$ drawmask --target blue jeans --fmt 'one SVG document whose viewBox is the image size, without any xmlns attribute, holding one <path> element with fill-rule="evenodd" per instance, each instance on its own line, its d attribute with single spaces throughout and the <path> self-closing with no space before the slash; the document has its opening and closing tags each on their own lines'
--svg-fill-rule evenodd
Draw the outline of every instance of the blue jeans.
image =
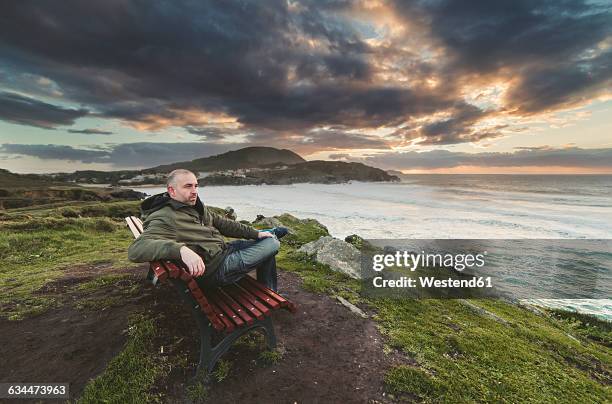
<svg viewBox="0 0 612 404">
<path fill-rule="evenodd" d="M 257 267 L 257 280 L 271 289 L 277 291 L 277 274 L 275 256 L 280 248 L 280 243 L 276 237 L 270 237 L 256 240 L 236 240 L 229 243 L 230 252 L 219 267 L 211 280 L 214 285 L 226 285 L 238 281 L 254 268 Z"/>
</svg>

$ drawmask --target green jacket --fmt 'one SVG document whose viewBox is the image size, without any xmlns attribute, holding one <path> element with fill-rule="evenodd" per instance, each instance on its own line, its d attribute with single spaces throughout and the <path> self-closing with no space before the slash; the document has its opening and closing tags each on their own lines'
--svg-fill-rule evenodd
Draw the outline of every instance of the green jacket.
<svg viewBox="0 0 612 404">
<path fill-rule="evenodd" d="M 192 249 L 202 257 L 206 266 L 205 277 L 212 275 L 229 252 L 227 245 L 222 235 L 238 238 L 258 239 L 258 231 L 253 228 L 223 217 L 208 210 L 198 198 L 195 206 L 186 205 L 171 198 L 166 192 L 147 198 L 141 205 L 141 217 L 144 221 L 143 226 L 144 231 L 131 245 L 128 250 L 128 258 L 135 262 L 146 262 L 160 260 L 181 260 L 180 247 L 186 246 Z"/>
</svg>

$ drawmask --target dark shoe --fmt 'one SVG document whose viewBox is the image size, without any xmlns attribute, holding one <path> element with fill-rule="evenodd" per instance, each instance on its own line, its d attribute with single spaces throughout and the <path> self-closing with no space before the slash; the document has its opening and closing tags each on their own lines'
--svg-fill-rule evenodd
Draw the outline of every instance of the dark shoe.
<svg viewBox="0 0 612 404">
<path fill-rule="evenodd" d="M 273 229 L 273 233 L 279 240 L 283 237 L 289 233 L 289 232 L 288 228 L 284 227 L 276 227 Z"/>
<path fill-rule="evenodd" d="M 281 240 L 280 239 L 289 233 L 289 232 L 288 228 L 284 227 L 274 227 L 276 228 L 260 230 L 264 232 L 269 232 L 275 235 L 277 239 Z"/>
</svg>

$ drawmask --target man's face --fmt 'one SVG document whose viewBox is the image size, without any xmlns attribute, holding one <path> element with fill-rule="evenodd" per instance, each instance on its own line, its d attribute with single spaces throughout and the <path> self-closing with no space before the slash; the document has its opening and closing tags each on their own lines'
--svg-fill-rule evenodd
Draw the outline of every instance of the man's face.
<svg viewBox="0 0 612 404">
<path fill-rule="evenodd" d="M 198 193 L 198 183 L 195 175 L 191 174 L 181 174 L 176 177 L 174 185 L 168 185 L 168 192 L 171 198 L 178 201 L 192 206 L 196 204 Z"/>
</svg>

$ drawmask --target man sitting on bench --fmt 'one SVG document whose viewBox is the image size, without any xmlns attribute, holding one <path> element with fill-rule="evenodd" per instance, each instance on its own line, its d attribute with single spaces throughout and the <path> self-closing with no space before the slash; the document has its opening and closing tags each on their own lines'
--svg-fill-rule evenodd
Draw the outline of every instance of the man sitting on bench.
<svg viewBox="0 0 612 404">
<path fill-rule="evenodd" d="M 266 231 L 259 231 L 251 227 L 223 217 L 208 210 L 198 197 L 198 182 L 196 176 L 188 170 L 178 169 L 169 173 L 167 181 L 167 192 L 149 197 L 141 203 L 141 213 L 144 231 L 130 246 L 128 252 L 129 259 L 134 262 L 146 262 L 162 260 L 182 261 L 190 273 L 202 287 L 213 286 L 221 286 L 235 282 L 247 274 L 252 268 L 257 267 L 257 280 L 273 290 L 277 291 L 277 276 L 275 256 L 279 248 L 279 238 L 286 234 L 287 229 L 281 227 Z M 236 238 L 243 238 L 251 240 L 237 240 L 227 243 L 221 235 Z"/>
</svg>

